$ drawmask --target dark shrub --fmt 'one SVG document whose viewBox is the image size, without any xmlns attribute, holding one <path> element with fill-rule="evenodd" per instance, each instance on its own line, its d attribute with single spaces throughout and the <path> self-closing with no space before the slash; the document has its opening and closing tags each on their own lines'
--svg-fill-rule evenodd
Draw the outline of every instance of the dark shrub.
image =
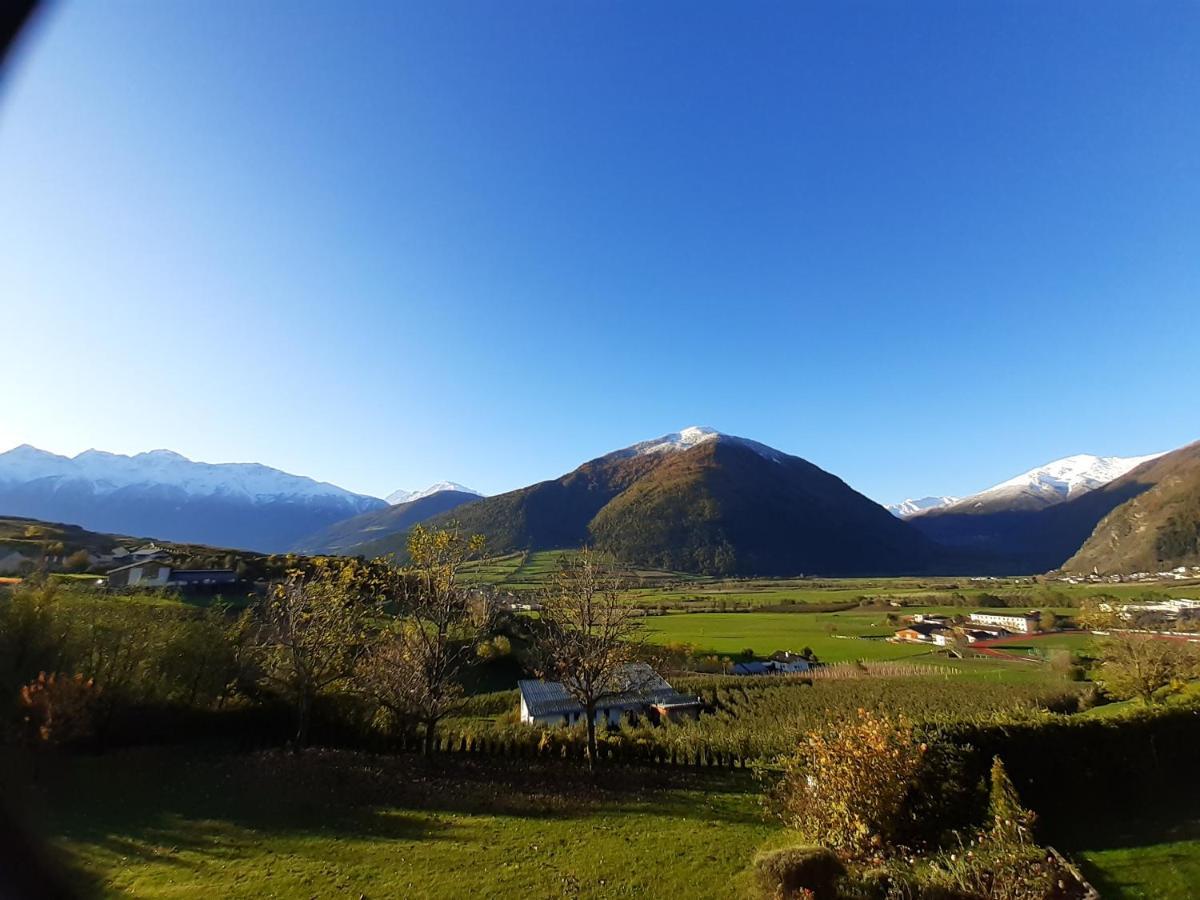
<svg viewBox="0 0 1200 900">
<path fill-rule="evenodd" d="M 799 896 L 802 889 L 808 889 L 819 900 L 836 898 L 835 882 L 845 871 L 840 861 L 832 852 L 824 848 L 801 846 L 760 852 L 753 861 L 758 882 L 765 896 L 778 900 L 787 900 Z"/>
</svg>

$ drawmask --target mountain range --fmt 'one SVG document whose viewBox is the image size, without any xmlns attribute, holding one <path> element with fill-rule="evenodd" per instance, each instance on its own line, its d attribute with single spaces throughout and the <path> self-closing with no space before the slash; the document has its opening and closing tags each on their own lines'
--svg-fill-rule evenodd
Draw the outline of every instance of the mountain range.
<svg viewBox="0 0 1200 900">
<path fill-rule="evenodd" d="M 942 497 L 928 497 L 918 501 L 907 500 L 888 508 L 904 518 L 935 512 L 942 514 L 977 514 L 990 512 L 1040 509 L 1073 499 L 1112 481 L 1145 462 L 1157 458 L 1160 454 L 1132 457 L 1102 457 L 1086 454 L 1080 454 L 1056 460 L 1023 473 L 966 498 Z"/>
<path fill-rule="evenodd" d="M 1070 456 L 1036 468 L 966 498 L 931 496 L 882 508 L 830 473 L 794 455 L 710 428 L 692 427 L 602 455 L 557 478 L 488 498 L 455 482 L 440 482 L 422 491 L 397 491 L 382 500 L 257 464 L 205 464 L 163 449 L 129 456 L 90 450 L 69 459 L 25 445 L 0 454 L 0 513 L 78 523 L 86 528 L 262 551 L 375 555 L 403 550 L 406 532 L 421 521 L 485 534 L 493 551 L 566 548 L 589 542 L 635 565 L 691 572 L 740 575 L 952 573 L 1021 574 L 1055 569 L 1124 571 L 1200 562 L 1200 445 L 1144 457 Z"/>
<path fill-rule="evenodd" d="M 713 574 L 859 574 L 926 570 L 937 557 L 937 549 L 929 540 L 833 475 L 808 462 L 749 439 L 722 434 L 710 428 L 692 427 L 600 456 L 557 478 L 464 505 L 431 520 L 431 525 L 455 521 L 464 531 L 484 534 L 495 553 L 519 549 L 554 549 L 591 543 L 634 565 Z M 402 551 L 403 535 L 371 542 L 371 552 Z"/>
<path fill-rule="evenodd" d="M 258 464 L 211 464 L 195 462 L 169 450 L 156 450 L 128 456 L 91 449 L 69 458 L 24 445 L 0 454 L 0 511 L 6 514 L 74 524 L 99 532 L 151 535 L 162 539 L 272 552 L 287 550 L 299 539 L 333 523 L 388 504 L 381 500 Z"/>
<path fill-rule="evenodd" d="M 1058 568 L 1078 549 L 1104 515 L 1136 493 L 1136 487 L 1121 480 L 1123 476 L 1160 455 L 1133 457 L 1101 457 L 1084 454 L 1056 460 L 1028 471 L 971 496 L 911 514 L 905 520 L 980 573 L 1035 573 Z"/>
</svg>

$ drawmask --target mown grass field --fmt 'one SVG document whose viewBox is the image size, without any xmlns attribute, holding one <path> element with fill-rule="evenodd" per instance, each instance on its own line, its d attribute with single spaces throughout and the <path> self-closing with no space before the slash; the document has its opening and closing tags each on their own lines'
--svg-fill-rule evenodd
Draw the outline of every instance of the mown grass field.
<svg viewBox="0 0 1200 900">
<path fill-rule="evenodd" d="M 1053 837 L 1060 848 L 1069 853 L 1078 861 L 1085 875 L 1096 887 L 1104 898 L 1147 898 L 1151 900 L 1171 900 L 1196 897 L 1200 892 L 1200 813 L 1191 799 L 1196 794 L 1194 789 L 1184 791 L 1182 797 L 1147 796 L 1134 808 L 1113 809 L 1110 813 L 1080 817 Z"/>
<path fill-rule="evenodd" d="M 1091 651 L 1097 639 L 1089 632 L 1068 632 L 1052 633 L 1030 637 L 1017 637 L 997 643 L 989 643 L 989 649 L 1019 657 L 1044 657 L 1056 650 L 1063 650 L 1073 653 L 1086 654 Z"/>
<path fill-rule="evenodd" d="M 644 621 L 647 640 L 658 643 L 688 643 L 700 650 L 720 654 L 737 654 L 744 650 L 752 650 L 756 656 L 766 656 L 778 650 L 799 651 L 808 646 L 825 662 L 867 659 L 901 659 L 931 655 L 929 647 L 913 644 L 892 643 L 884 640 L 902 626 L 888 622 L 886 609 L 868 610 L 855 609 L 838 612 L 810 612 L 680 613 L 649 617 Z M 1050 641 L 1045 647 L 1081 645 L 1086 635 L 1056 635 L 1031 642 Z M 963 613 L 962 609 L 935 606 L 905 608 L 902 613 Z M 1059 608 L 1064 616 L 1069 610 Z"/>
<path fill-rule="evenodd" d="M 647 640 L 658 643 L 685 643 L 694 645 L 701 652 L 708 651 L 718 654 L 737 654 L 744 650 L 752 650 L 756 656 L 767 656 L 778 650 L 799 651 L 808 646 L 824 661 L 868 659 L 899 659 L 930 654 L 928 648 L 910 644 L 893 644 L 882 639 L 894 632 L 898 626 L 889 625 L 884 611 L 868 613 L 684 613 L 648 617 L 644 624 Z"/>
<path fill-rule="evenodd" d="M 414 897 L 630 897 L 747 898 L 753 896 L 747 865 L 758 848 L 786 843 L 787 837 L 762 814 L 760 787 L 747 773 L 614 770 L 589 783 L 575 767 L 551 763 L 451 760 L 427 769 L 413 756 L 383 757 L 313 751 L 298 756 L 281 752 L 242 754 L 176 748 L 128 751 L 43 765 L 39 786 L 27 798 L 41 807 L 40 829 L 52 848 L 51 863 L 83 897 Z M 1075 858 L 1105 898 L 1185 899 L 1200 885 L 1200 821 L 1193 811 L 1167 809 L 1081 816 L 1079 829 L 1042 835 Z"/>
<path fill-rule="evenodd" d="M 43 828 L 85 896 L 189 897 L 518 897 L 739 897 L 741 875 L 756 848 L 776 830 L 760 812 L 757 787 L 748 773 L 615 772 L 590 785 L 574 767 L 451 762 L 427 772 L 415 756 L 380 758 L 327 753 L 243 755 L 146 750 L 81 760 L 46 779 L 38 794 L 47 811 Z"/>
</svg>

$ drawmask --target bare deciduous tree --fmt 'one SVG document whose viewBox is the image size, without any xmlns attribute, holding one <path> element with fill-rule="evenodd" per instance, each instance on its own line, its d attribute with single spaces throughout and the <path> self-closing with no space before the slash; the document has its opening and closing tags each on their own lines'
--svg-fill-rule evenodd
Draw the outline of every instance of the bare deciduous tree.
<svg viewBox="0 0 1200 900">
<path fill-rule="evenodd" d="M 539 676 L 560 682 L 571 697 L 583 707 L 586 720 L 588 766 L 594 770 L 596 754 L 596 711 L 604 697 L 626 688 L 636 690 L 637 686 L 624 683 L 623 676 L 637 652 L 641 624 L 639 611 L 621 599 L 624 581 L 616 571 L 586 547 L 576 554 L 560 556 L 558 569 L 544 595 L 536 637 Z"/>
<path fill-rule="evenodd" d="M 438 723 L 457 708 L 464 694 L 458 676 L 473 657 L 480 640 L 488 635 L 491 613 L 489 604 L 459 580 L 463 564 L 479 555 L 483 545 L 482 536 L 464 538 L 455 530 L 431 530 L 417 525 L 408 539 L 409 566 L 394 572 L 390 593 L 398 616 L 381 635 L 360 668 L 363 685 L 378 703 L 400 719 L 413 718 L 423 726 L 423 753 L 431 755 Z"/>
<path fill-rule="evenodd" d="M 377 609 L 362 571 L 354 564 L 337 565 L 318 563 L 310 572 L 292 572 L 285 581 L 275 585 L 261 604 L 255 654 L 265 680 L 279 689 L 294 707 L 297 715 L 296 743 L 301 747 L 307 743 L 313 705 L 319 694 L 346 682 L 354 672 L 367 647 L 370 622 Z"/>
</svg>

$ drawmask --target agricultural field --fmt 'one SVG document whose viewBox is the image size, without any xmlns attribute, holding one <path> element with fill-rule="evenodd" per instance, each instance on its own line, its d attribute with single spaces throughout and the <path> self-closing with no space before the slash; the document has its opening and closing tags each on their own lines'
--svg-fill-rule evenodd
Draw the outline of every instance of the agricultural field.
<svg viewBox="0 0 1200 900">
<path fill-rule="evenodd" d="M 864 659 L 899 659 L 929 655 L 929 648 L 911 644 L 888 643 L 884 638 L 894 633 L 898 626 L 888 624 L 885 611 L 873 611 L 868 613 L 853 612 L 837 613 L 684 613 L 647 617 L 644 627 L 647 640 L 657 643 L 684 643 L 693 645 L 699 653 L 734 655 L 750 649 L 756 656 L 765 657 L 778 650 L 800 651 L 806 647 L 812 649 L 823 662 Z"/>
<path fill-rule="evenodd" d="M 1074 654 L 1087 654 L 1093 649 L 1096 639 L 1091 633 L 1066 631 L 1028 636 L 1017 636 L 997 641 L 987 641 L 987 649 L 1000 653 L 1025 658 L 1045 658 L 1055 651 L 1067 651 Z"/>
<path fill-rule="evenodd" d="M 882 609 L 856 609 L 833 612 L 805 612 L 801 609 L 795 612 L 685 613 L 648 617 L 645 622 L 646 639 L 657 644 L 684 643 L 695 646 L 698 652 L 732 655 L 751 649 L 756 656 L 765 657 L 778 650 L 798 651 L 810 647 L 822 661 L 831 662 L 864 659 L 901 659 L 933 655 L 933 648 L 914 644 L 892 643 L 885 640 L 901 626 L 888 621 L 888 613 L 899 611 Z M 1023 642 L 1027 644 L 1047 641 L 1046 648 L 1064 646 L 1076 649 L 1087 643 L 1088 635 L 1060 634 Z M 923 613 L 962 614 L 962 608 L 929 606 L 903 609 L 903 614 Z M 1066 608 L 1052 610 L 1061 615 L 1067 615 L 1072 611 Z"/>
<path fill-rule="evenodd" d="M 1103 595 L 1129 600 L 1151 597 L 1200 597 L 1200 583 L 1170 582 L 1143 584 L 1074 584 L 1030 578 L 907 577 L 828 579 L 806 578 L 717 578 L 654 570 L 637 570 L 629 573 L 626 595 L 632 603 L 649 608 L 721 611 L 755 608 L 785 608 L 815 605 L 831 607 L 893 601 L 909 606 L 952 606 L 960 611 L 965 607 L 1002 603 L 1033 608 L 1073 608 L 1088 597 Z M 544 588 L 564 551 L 539 551 L 527 553 L 514 553 L 473 563 L 466 569 L 465 577 L 512 592 L 535 592 Z"/>
</svg>

